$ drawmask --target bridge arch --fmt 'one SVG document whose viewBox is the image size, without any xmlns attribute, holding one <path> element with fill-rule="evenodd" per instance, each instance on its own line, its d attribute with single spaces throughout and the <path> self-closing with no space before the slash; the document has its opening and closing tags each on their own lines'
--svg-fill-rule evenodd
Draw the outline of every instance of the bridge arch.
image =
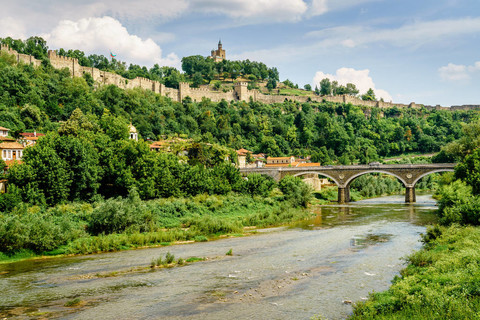
<svg viewBox="0 0 480 320">
<path fill-rule="evenodd" d="M 366 174 L 375 173 L 382 173 L 390 175 L 395 177 L 402 182 L 405 187 L 409 186 L 408 185 L 408 183 L 400 176 L 394 173 L 384 170 L 366 170 L 368 171 L 361 172 L 354 175 L 349 178 L 344 184 L 346 187 L 350 187 L 350 184 L 358 177 Z"/>
<path fill-rule="evenodd" d="M 438 170 L 433 170 L 422 174 L 419 176 L 413 181 L 412 185 L 415 186 L 418 181 L 422 178 L 426 176 L 434 173 L 447 172 L 454 172 L 454 169 L 436 169 Z"/>
<path fill-rule="evenodd" d="M 316 174 L 324 176 L 333 180 L 337 186 L 339 186 L 341 185 L 334 176 L 328 174 L 320 171 L 307 171 L 303 172 L 297 173 L 293 175 L 294 177 L 311 174 Z"/>
</svg>

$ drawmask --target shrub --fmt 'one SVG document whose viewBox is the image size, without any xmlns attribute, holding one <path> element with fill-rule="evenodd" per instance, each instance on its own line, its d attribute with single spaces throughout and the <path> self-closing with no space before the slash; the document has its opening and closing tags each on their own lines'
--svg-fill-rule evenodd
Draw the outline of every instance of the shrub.
<svg viewBox="0 0 480 320">
<path fill-rule="evenodd" d="M 275 181 L 271 177 L 259 174 L 253 173 L 255 174 L 249 174 L 245 180 L 243 181 L 243 185 L 242 189 L 244 193 L 254 196 L 255 195 L 266 197 L 268 196 L 275 186 Z"/>
<path fill-rule="evenodd" d="M 312 188 L 308 185 L 303 182 L 300 177 L 285 176 L 279 183 L 279 188 L 282 192 L 284 194 L 285 200 L 290 201 L 295 208 L 301 206 L 306 207 L 312 198 Z"/>
</svg>

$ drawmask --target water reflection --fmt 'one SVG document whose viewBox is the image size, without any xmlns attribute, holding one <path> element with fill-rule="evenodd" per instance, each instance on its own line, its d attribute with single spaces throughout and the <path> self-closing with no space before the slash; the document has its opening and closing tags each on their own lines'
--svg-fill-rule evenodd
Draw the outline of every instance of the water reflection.
<svg viewBox="0 0 480 320">
<path fill-rule="evenodd" d="M 426 225 L 434 223 L 437 218 L 434 213 L 436 206 L 435 200 L 429 195 L 423 195 L 417 196 L 419 202 L 412 204 L 405 204 L 402 195 L 363 200 L 343 205 L 328 205 L 316 206 L 312 208 L 313 218 L 293 224 L 292 228 L 301 228 L 311 230 L 333 227 L 341 225 L 352 225 L 367 224 L 380 219 L 384 219 L 390 221 L 407 221 L 413 224 L 420 225 Z"/>
<path fill-rule="evenodd" d="M 312 208 L 313 218 L 295 225 L 301 228 L 275 229 L 248 237 L 225 239 L 211 242 L 101 254 L 92 256 L 21 262 L 0 266 L 0 319 L 12 317 L 26 319 L 46 318 L 89 319 L 241 319 L 310 319 L 314 314 L 330 319 L 344 319 L 351 311 L 351 305 L 343 304 L 346 300 L 355 302 L 367 297 L 370 291 L 387 289 L 391 280 L 403 266 L 402 258 L 420 247 L 419 234 L 425 230 L 424 225 L 435 221 L 435 202 L 427 197 L 413 205 L 404 205 L 400 196 L 358 202 L 340 206 L 320 206 Z M 168 252 L 185 259 L 189 257 L 208 257 L 206 261 L 175 268 L 149 271 L 148 267 L 152 258 L 163 256 Z M 74 307 L 65 306 L 77 298 L 80 303 Z M 229 249 L 233 252 L 232 256 L 224 255 Z"/>
</svg>

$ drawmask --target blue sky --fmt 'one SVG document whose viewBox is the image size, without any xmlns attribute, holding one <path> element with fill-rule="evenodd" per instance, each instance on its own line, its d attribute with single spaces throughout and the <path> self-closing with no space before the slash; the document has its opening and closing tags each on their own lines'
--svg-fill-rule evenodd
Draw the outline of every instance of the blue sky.
<svg viewBox="0 0 480 320">
<path fill-rule="evenodd" d="M 430 105 L 443 105 L 480 104 L 480 0 L 234 0 L 105 0 L 100 2 L 91 0 L 76 1 L 62 0 L 36 1 L 18 0 L 3 4 L 0 19 L 0 37 L 26 38 L 33 35 L 44 36 L 51 48 L 79 49 L 89 53 L 108 54 L 111 49 L 120 60 L 150 67 L 155 63 L 180 67 L 181 57 L 192 55 L 208 55 L 221 37 L 228 59 L 251 59 L 279 68 L 281 80 L 289 79 L 300 86 L 318 83 L 321 78 L 328 77 L 341 83 L 354 82 L 363 93 L 371 86 L 379 96 L 389 101 L 405 103 L 414 102 Z"/>
</svg>

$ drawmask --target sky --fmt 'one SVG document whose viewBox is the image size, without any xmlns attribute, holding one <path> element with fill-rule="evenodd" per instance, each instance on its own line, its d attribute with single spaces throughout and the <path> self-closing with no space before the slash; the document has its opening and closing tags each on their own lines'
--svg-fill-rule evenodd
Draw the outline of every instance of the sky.
<svg viewBox="0 0 480 320">
<path fill-rule="evenodd" d="M 208 56 L 221 38 L 228 59 L 261 61 L 270 67 L 278 67 L 281 81 L 288 79 L 302 87 L 306 84 L 316 85 L 325 77 L 343 84 L 354 83 L 362 94 L 372 87 L 377 95 L 387 101 L 445 106 L 471 104 L 480 105 L 480 0 L 158 0 L 99 0 L 16 0 L 3 3 L 0 18 L 0 37 L 26 38 L 38 35 L 46 39 L 50 49 L 79 49 L 88 54 L 94 53 L 108 56 L 111 50 L 119 60 L 151 67 L 155 63 L 181 68 L 181 57 L 196 55 Z"/>
</svg>

